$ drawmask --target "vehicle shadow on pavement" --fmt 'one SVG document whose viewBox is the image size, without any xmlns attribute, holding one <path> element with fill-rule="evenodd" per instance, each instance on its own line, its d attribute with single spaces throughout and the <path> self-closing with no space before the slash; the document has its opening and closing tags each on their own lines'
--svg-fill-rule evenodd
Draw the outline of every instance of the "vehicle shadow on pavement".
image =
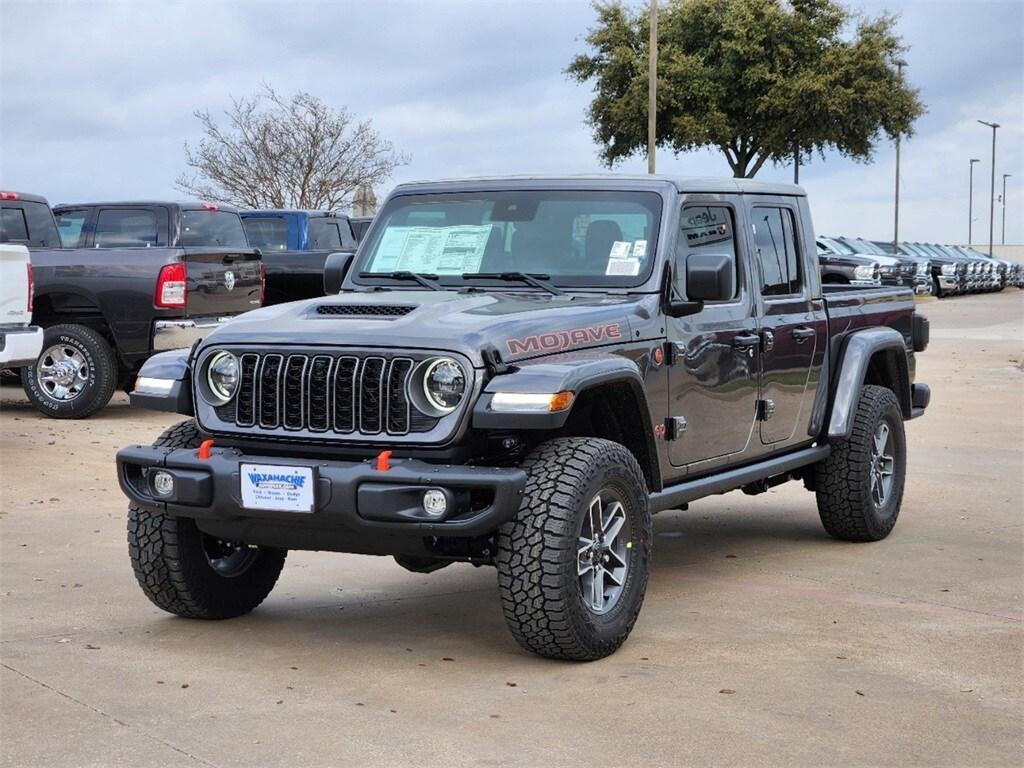
<svg viewBox="0 0 1024 768">
<path fill-rule="evenodd" d="M 169 617 L 148 627 L 164 637 L 193 638 L 198 631 L 213 641 L 218 654 L 237 647 L 239 631 L 262 644 L 331 649 L 343 654 L 359 646 L 371 654 L 407 653 L 409 648 L 442 657 L 459 653 L 473 658 L 521 653 L 509 634 L 503 618 L 494 569 L 455 564 L 430 576 L 372 568 L 382 576 L 374 586 L 341 590 L 337 600 L 325 601 L 322 589 L 311 590 L 310 577 L 316 577 L 319 583 L 342 582 L 344 577 L 318 557 L 290 573 L 287 565 L 277 589 L 263 605 L 247 617 L 220 623 L 183 622 Z M 703 580 L 690 583 L 672 577 L 706 566 L 708 576 L 736 579 L 762 567 L 760 561 L 786 550 L 842 546 L 826 536 L 812 508 L 796 517 L 789 508 L 758 509 L 756 515 L 735 511 L 706 515 L 674 510 L 655 517 L 655 539 L 648 602 L 689 600 L 687 592 L 707 590 Z M 668 593 L 658 589 L 659 581 L 674 584 Z M 343 563 L 347 571 L 353 560 Z M 727 563 L 727 574 L 719 571 Z"/>
</svg>

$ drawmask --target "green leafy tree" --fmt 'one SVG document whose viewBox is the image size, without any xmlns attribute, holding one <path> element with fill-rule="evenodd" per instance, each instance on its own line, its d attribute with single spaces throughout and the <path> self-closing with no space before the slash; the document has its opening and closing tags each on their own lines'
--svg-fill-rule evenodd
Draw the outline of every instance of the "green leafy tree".
<svg viewBox="0 0 1024 768">
<path fill-rule="evenodd" d="M 802 157 L 831 150 L 858 161 L 869 162 L 881 136 L 910 135 L 914 121 L 925 111 L 916 89 L 909 87 L 897 64 L 906 48 L 895 31 L 895 16 L 872 18 L 856 15 L 831 0 L 670 0 L 658 13 L 657 144 L 676 153 L 714 146 L 724 154 L 735 177 L 753 178 L 766 162 L 790 162 L 798 151 Z M 649 16 L 647 10 L 633 11 L 618 2 L 596 2 L 597 24 L 585 37 L 589 51 L 573 58 L 566 71 L 573 80 L 595 87 L 587 117 L 608 167 L 630 156 L 646 152 Z"/>
</svg>

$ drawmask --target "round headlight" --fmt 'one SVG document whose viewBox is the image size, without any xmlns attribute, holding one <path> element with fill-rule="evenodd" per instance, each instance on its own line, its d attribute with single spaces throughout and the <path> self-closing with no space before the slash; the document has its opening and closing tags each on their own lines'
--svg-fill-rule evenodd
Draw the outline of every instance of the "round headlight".
<svg viewBox="0 0 1024 768">
<path fill-rule="evenodd" d="M 461 401 L 465 393 L 466 385 L 466 378 L 462 367 L 454 360 L 450 358 L 438 358 L 428 363 L 423 369 L 423 392 L 427 403 L 441 413 L 446 414 L 454 410 Z"/>
<path fill-rule="evenodd" d="M 211 394 L 219 404 L 224 404 L 230 401 L 236 393 L 239 382 L 239 367 L 237 358 L 231 352 L 221 351 L 212 357 L 207 367 L 207 382 Z"/>
</svg>

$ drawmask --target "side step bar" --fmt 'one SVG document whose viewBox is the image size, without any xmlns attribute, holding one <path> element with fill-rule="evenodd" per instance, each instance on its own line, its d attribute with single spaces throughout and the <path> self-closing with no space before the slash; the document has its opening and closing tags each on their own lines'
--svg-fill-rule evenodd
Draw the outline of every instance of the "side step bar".
<svg viewBox="0 0 1024 768">
<path fill-rule="evenodd" d="M 649 499 L 650 511 L 654 513 L 676 508 L 700 498 L 737 489 L 749 483 L 786 473 L 804 466 L 815 463 L 827 457 L 831 451 L 829 445 L 822 445 L 807 448 L 768 459 L 751 465 L 730 469 L 705 477 L 676 484 L 650 495 Z"/>
</svg>

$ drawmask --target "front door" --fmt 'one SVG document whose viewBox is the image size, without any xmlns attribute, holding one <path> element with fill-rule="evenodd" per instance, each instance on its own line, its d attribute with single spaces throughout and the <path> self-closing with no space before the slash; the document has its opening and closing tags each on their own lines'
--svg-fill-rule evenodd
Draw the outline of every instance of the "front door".
<svg viewBox="0 0 1024 768">
<path fill-rule="evenodd" d="M 670 394 L 669 399 L 669 454 L 672 465 L 680 467 L 709 459 L 707 469 L 726 461 L 728 456 L 745 450 L 754 431 L 758 395 L 759 337 L 751 286 L 757 283 L 749 278 L 742 237 L 737 238 L 735 228 L 739 213 L 734 205 L 740 198 L 717 197 L 704 203 L 687 201 L 682 209 L 676 247 L 674 277 L 677 293 L 685 297 L 685 257 L 691 253 L 727 254 L 736 264 L 735 293 L 731 300 L 706 303 L 701 313 L 681 318 L 666 318 L 668 339 L 672 347 L 672 363 L 669 369 Z"/>
<path fill-rule="evenodd" d="M 817 284 L 805 276 L 808 259 L 800 247 L 799 208 L 780 199 L 778 205 L 751 205 L 752 240 L 760 274 L 760 293 L 763 306 L 761 324 L 761 370 L 760 439 L 765 445 L 806 437 L 812 398 L 808 396 L 810 380 L 820 364 L 818 351 L 826 344 L 827 324 L 822 299 L 811 299 L 811 290 Z"/>
</svg>

